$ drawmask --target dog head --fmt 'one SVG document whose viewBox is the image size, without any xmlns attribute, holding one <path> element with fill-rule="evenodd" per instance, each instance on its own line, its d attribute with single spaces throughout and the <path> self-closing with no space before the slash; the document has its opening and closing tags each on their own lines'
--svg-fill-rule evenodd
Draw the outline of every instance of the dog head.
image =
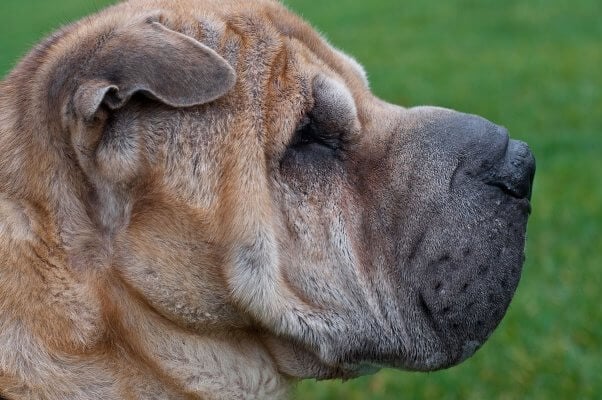
<svg viewBox="0 0 602 400">
<path fill-rule="evenodd" d="M 384 366 L 415 370 L 432 370 L 451 366 L 469 357 L 487 339 L 504 314 L 520 278 L 534 162 L 526 144 L 509 139 L 505 129 L 477 116 L 431 107 L 404 108 L 381 101 L 371 93 L 364 72 L 356 62 L 327 43 L 300 19 L 272 1 L 247 3 L 194 1 L 127 1 L 62 31 L 38 47 L 3 84 L 3 111 L 21 117 L 2 126 L 13 156 L 4 156 L 0 177 L 3 192 L 29 199 L 47 209 L 73 270 L 98 269 L 118 277 L 131 295 L 141 299 L 163 318 L 197 334 L 241 330 L 255 336 L 268 348 L 281 373 L 297 377 L 350 377 Z"/>
</svg>

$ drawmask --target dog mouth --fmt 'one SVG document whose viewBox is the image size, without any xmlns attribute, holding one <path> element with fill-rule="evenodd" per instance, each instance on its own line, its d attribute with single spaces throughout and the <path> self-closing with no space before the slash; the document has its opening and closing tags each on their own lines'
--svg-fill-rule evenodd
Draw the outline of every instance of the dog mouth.
<svg viewBox="0 0 602 400">
<path fill-rule="evenodd" d="M 341 329 L 324 342 L 326 350 L 312 345 L 301 337 L 279 337 L 280 344 L 277 351 L 281 370 L 292 376 L 327 379 L 341 377 L 347 378 L 370 373 L 384 367 L 418 371 L 431 371 L 451 367 L 470 357 L 486 342 L 505 314 L 520 279 L 524 257 L 524 242 L 530 202 L 527 198 L 518 198 L 501 193 L 499 189 L 481 184 L 481 191 L 470 200 L 476 213 L 470 218 L 457 210 L 455 200 L 450 201 L 450 212 L 442 211 L 437 218 L 432 219 L 427 230 L 418 235 L 406 225 L 401 229 L 414 238 L 415 246 L 410 245 L 408 240 L 399 239 L 405 246 L 394 272 L 388 271 L 391 278 L 391 291 L 378 293 L 380 313 L 366 305 L 359 312 L 343 311 L 337 314 L 342 325 L 332 324 Z M 457 202 L 464 202 L 466 192 L 460 192 Z M 365 321 L 361 323 L 353 321 L 361 316 Z"/>
<path fill-rule="evenodd" d="M 443 369 L 458 364 L 473 355 L 483 344 L 487 339 L 491 332 L 488 332 L 485 337 L 477 339 L 467 339 L 459 346 L 448 339 L 449 332 L 445 331 L 446 327 L 442 326 L 439 315 L 442 311 L 433 309 L 426 301 L 423 294 L 419 293 L 417 297 L 418 307 L 423 314 L 429 327 L 435 334 L 443 350 L 435 353 L 430 357 L 425 360 L 424 364 L 417 367 L 416 370 L 436 370 Z M 460 325 L 452 323 L 452 327 L 457 329 Z M 443 310 L 444 314 L 449 312 L 449 308 Z M 482 321 L 477 321 L 478 326 L 482 325 Z"/>
<path fill-rule="evenodd" d="M 418 370 L 433 370 L 445 368 L 458 364 L 473 355 L 487 340 L 503 318 L 518 286 L 524 261 L 524 244 L 527 218 L 531 204 L 527 198 L 517 199 L 513 196 L 506 197 L 505 207 L 513 210 L 517 218 L 505 220 L 494 218 L 469 239 L 447 240 L 442 243 L 430 242 L 422 251 L 425 261 L 413 267 L 414 308 L 426 330 L 432 332 L 431 340 L 437 341 L 434 354 L 415 366 Z M 419 338 L 415 346 L 421 347 Z"/>
</svg>

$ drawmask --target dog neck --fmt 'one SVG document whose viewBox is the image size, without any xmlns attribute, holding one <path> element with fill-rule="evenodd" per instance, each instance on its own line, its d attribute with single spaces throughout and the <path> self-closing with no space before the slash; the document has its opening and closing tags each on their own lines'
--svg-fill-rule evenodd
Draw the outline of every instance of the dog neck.
<svg viewBox="0 0 602 400">
<path fill-rule="evenodd" d="M 46 223 L 43 212 L 24 201 L 16 201 L 2 197 L 0 201 L 0 248 L 2 283 L 0 287 L 0 375 L 0 393 L 10 399 L 51 398 L 95 399 L 102 398 L 233 398 L 239 397 L 268 399 L 283 397 L 289 382 L 278 373 L 268 352 L 255 336 L 242 330 L 201 334 L 184 329 L 161 316 L 124 284 L 115 271 L 109 274 L 107 270 L 75 269 L 70 267 L 51 225 Z"/>
</svg>

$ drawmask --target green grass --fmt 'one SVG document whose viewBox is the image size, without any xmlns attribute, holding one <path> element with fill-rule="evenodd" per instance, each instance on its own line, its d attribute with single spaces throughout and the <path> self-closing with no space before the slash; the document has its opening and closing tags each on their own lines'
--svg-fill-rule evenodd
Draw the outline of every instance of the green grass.
<svg viewBox="0 0 602 400">
<path fill-rule="evenodd" d="M 298 400 L 343 399 L 568 399 L 602 398 L 602 143 L 602 1 L 598 0 L 447 0 L 400 1 L 396 0 L 328 0 L 324 1 L 288 0 L 287 4 L 307 18 L 337 46 L 354 55 L 367 69 L 374 91 L 386 100 L 404 105 L 433 104 L 478 114 L 506 126 L 514 137 L 529 142 L 538 162 L 524 276 L 506 318 L 486 345 L 473 358 L 450 370 L 427 374 L 387 371 L 347 382 L 302 382 L 294 392 Z M 4 73 L 31 45 L 60 24 L 105 5 L 108 1 L 60 0 L 0 0 L 3 24 L 0 28 L 0 73 Z"/>
</svg>

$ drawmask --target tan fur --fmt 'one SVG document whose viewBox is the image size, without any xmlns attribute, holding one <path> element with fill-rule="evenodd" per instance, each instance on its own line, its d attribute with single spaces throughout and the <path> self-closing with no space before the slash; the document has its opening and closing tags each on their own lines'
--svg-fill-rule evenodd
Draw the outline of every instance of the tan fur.
<svg viewBox="0 0 602 400">
<path fill-rule="evenodd" d="M 384 322 L 392 312 L 382 307 L 383 296 L 395 297 L 398 286 L 383 268 L 395 264 L 394 243 L 372 240 L 388 228 L 365 229 L 366 221 L 381 222 L 380 212 L 369 208 L 370 199 L 379 197 L 371 185 L 389 174 L 384 158 L 391 133 L 399 127 L 401 109 L 372 97 L 362 66 L 324 41 L 309 26 L 275 2 L 227 0 L 128 0 L 64 28 L 33 49 L 0 85 L 0 395 L 10 399 L 272 399 L 285 397 L 291 383 L 302 377 L 350 377 L 366 372 L 362 359 L 357 362 L 340 350 L 357 329 L 387 337 L 396 335 L 410 342 L 418 336 L 428 341 L 427 351 L 441 351 L 435 333 L 405 325 L 394 329 Z M 363 161 L 349 161 L 349 170 L 332 163 L 324 173 L 282 161 L 300 120 L 318 104 L 315 116 L 332 132 L 344 133 L 345 146 L 361 150 Z M 367 323 L 354 318 L 349 310 L 364 310 Z M 436 356 L 424 356 L 429 365 L 438 365 Z M 420 122 L 407 119 L 406 127 L 420 126 Z M 422 359 L 409 346 L 412 361 Z"/>
<path fill-rule="evenodd" d="M 129 1 L 68 27 L 27 56 L 2 84 L 0 149 L 2 205 L 2 276 L 0 314 L 1 333 L 0 368 L 0 392 L 11 399 L 96 398 L 264 398 L 282 396 L 289 381 L 278 374 L 269 353 L 245 320 L 221 294 L 229 271 L 220 270 L 226 246 L 256 235 L 255 219 L 266 219 L 271 211 L 264 196 L 262 171 L 258 176 L 240 176 L 250 172 L 239 169 L 254 160 L 240 160 L 244 137 L 258 128 L 252 124 L 275 124 L 281 120 L 274 103 L 298 85 L 287 61 L 297 49 L 312 59 L 311 46 L 322 46 L 306 26 L 272 3 L 181 1 Z M 148 179 L 139 190 L 149 190 L 130 207 L 131 219 L 128 229 L 112 238 L 104 238 L 87 210 L 85 178 L 64 152 L 70 153 L 59 111 L 43 94 L 49 91 L 48 73 L 84 39 L 157 12 L 165 25 L 212 46 L 235 65 L 244 57 L 243 48 L 255 40 L 267 38 L 263 53 L 248 55 L 265 64 L 255 70 L 239 69 L 240 106 L 249 110 L 242 115 L 261 115 L 260 120 L 217 121 L 212 146 L 236 158 L 201 160 L 197 168 L 214 175 L 183 193 L 182 205 L 160 192 L 194 178 L 179 174 L 179 165 L 172 165 L 174 176 L 165 175 L 162 189 L 150 190 L 145 184 L 154 185 L 152 171 L 145 172 Z M 272 14 L 285 15 L 295 38 L 289 44 L 271 23 L 254 27 L 272 19 Z M 130 258 L 150 259 L 164 266 L 151 273 L 135 269 Z M 258 193 L 241 193 L 229 183 L 241 180 L 258 180 L 252 186 Z M 164 249 L 152 244 L 152 233 L 157 230 L 174 241 Z M 169 163 L 169 144 L 161 143 L 162 156 Z M 258 94 L 244 84 L 261 80 Z M 169 270 L 173 262 L 188 266 L 186 270 Z M 303 32 L 310 32 L 310 47 L 303 44 Z M 116 253 L 120 242 L 129 248 L 125 254 Z M 187 303 L 198 306 L 175 316 Z M 270 88 L 274 74 L 278 75 L 278 89 Z M 178 320 L 165 319 L 165 314 Z"/>
</svg>

